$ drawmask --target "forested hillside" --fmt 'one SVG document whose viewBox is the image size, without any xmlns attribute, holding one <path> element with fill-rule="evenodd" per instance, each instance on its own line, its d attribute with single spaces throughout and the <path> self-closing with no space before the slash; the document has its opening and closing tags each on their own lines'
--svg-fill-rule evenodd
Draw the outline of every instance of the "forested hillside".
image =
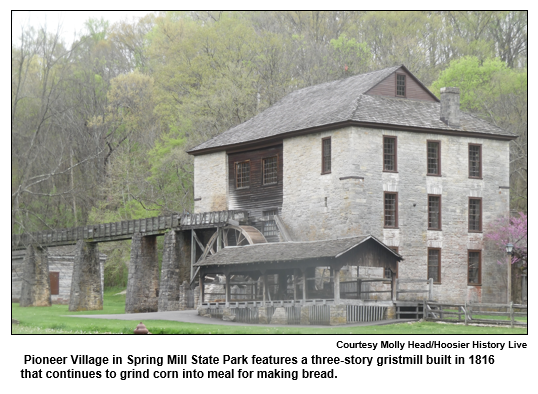
<svg viewBox="0 0 538 394">
<path fill-rule="evenodd" d="M 511 173 L 512 209 L 526 212 L 527 201 L 527 12 L 300 12 L 174 12 L 150 14 L 139 20 L 111 24 L 104 20 L 88 20 L 79 39 L 67 46 L 55 30 L 24 28 L 12 45 L 12 231 L 16 233 L 130 219 L 192 210 L 192 159 L 184 151 L 246 120 L 274 103 L 288 93 L 299 88 L 403 63 L 437 95 L 441 86 L 457 86 L 462 88 L 462 108 L 520 135 L 512 144 Z"/>
</svg>

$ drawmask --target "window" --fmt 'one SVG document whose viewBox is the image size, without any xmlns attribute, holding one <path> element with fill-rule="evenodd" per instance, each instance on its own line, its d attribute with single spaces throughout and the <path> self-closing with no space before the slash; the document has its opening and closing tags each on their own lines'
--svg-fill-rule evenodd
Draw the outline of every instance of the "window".
<svg viewBox="0 0 538 394">
<path fill-rule="evenodd" d="M 277 183 L 277 167 L 278 165 L 277 156 L 273 156 L 275 157 L 266 158 L 262 160 L 263 172 L 263 183 L 264 185 Z"/>
<path fill-rule="evenodd" d="M 236 188 L 245 188 L 250 186 L 250 162 L 248 161 L 243 161 L 245 162 L 240 162 L 236 163 Z"/>
<path fill-rule="evenodd" d="M 406 93 L 406 75 L 402 74 L 396 74 L 396 96 L 403 97 L 405 97 Z"/>
<path fill-rule="evenodd" d="M 59 295 L 59 272 L 49 272 L 50 287 L 51 295 Z"/>
<path fill-rule="evenodd" d="M 434 283 L 441 283 L 441 250 L 434 248 L 428 248 L 428 279 L 432 278 Z"/>
<path fill-rule="evenodd" d="M 384 228 L 397 228 L 398 224 L 397 199 L 397 193 L 391 193 L 385 192 L 384 197 Z"/>
<path fill-rule="evenodd" d="M 384 136 L 383 140 L 384 152 L 384 159 L 383 170 L 390 172 L 396 172 L 397 170 L 396 141 L 396 137 L 392 137 Z"/>
<path fill-rule="evenodd" d="M 428 230 L 441 230 L 441 196 L 437 195 L 428 195 Z"/>
<path fill-rule="evenodd" d="M 469 198 L 469 207 L 468 232 L 482 232 L 482 211 L 481 198 Z"/>
<path fill-rule="evenodd" d="M 468 253 L 468 285 L 481 285 L 481 251 L 473 251 L 469 250 Z"/>
<path fill-rule="evenodd" d="M 330 173 L 331 171 L 331 139 L 332 138 L 328 137 L 322 139 L 322 174 Z"/>
<path fill-rule="evenodd" d="M 469 178 L 482 178 L 481 145 L 469 144 Z"/>
<path fill-rule="evenodd" d="M 427 175 L 441 175 L 440 166 L 440 141 L 427 141 Z"/>
<path fill-rule="evenodd" d="M 263 221 L 263 226 L 262 230 L 264 236 L 276 236 L 279 234 L 275 219 L 274 220 Z M 263 211 L 263 216 L 271 216 L 278 215 L 278 210 L 272 210 L 268 211 Z"/>
</svg>

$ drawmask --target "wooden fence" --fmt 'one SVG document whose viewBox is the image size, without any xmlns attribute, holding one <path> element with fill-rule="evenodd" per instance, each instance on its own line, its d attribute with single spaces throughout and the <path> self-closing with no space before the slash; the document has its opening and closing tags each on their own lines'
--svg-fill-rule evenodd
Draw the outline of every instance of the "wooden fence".
<svg viewBox="0 0 538 394">
<path fill-rule="evenodd" d="M 422 294 L 426 295 L 428 301 L 433 299 L 433 278 L 425 279 L 413 279 L 397 278 L 396 282 L 393 301 L 400 300 L 400 295 L 405 294 Z M 411 289 L 407 288 L 403 289 L 401 287 L 402 284 L 410 284 L 417 287 Z"/>
<path fill-rule="evenodd" d="M 463 322 L 467 325 L 470 324 L 489 324 L 517 326 L 528 326 L 527 321 L 516 320 L 516 317 L 528 317 L 528 309 L 527 305 L 514 304 L 472 303 L 459 304 L 439 303 L 428 301 L 424 301 L 423 307 L 424 315 L 424 319 L 430 321 L 439 321 L 456 323 L 457 322 Z M 490 316 L 494 318 L 486 318 Z"/>
</svg>

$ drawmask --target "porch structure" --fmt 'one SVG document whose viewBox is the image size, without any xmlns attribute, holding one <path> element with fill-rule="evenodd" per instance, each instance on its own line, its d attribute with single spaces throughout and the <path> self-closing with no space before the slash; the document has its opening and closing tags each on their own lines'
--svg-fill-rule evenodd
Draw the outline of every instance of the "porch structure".
<svg viewBox="0 0 538 394">
<path fill-rule="evenodd" d="M 195 264 L 199 268 L 200 296 L 199 313 L 232 320 L 242 314 L 241 320 L 248 322 L 287 324 L 294 321 L 298 324 L 345 324 L 351 318 L 364 314 L 375 320 L 380 320 L 391 314 L 394 285 L 394 276 L 367 279 L 358 277 L 359 269 L 366 267 L 377 267 L 395 274 L 397 263 L 402 257 L 371 235 L 332 240 L 257 244 L 239 247 L 227 247 Z M 211 278 L 211 284 L 221 284 L 222 292 L 205 293 L 207 278 Z M 364 283 L 377 282 L 383 285 L 374 290 L 365 290 Z M 379 295 L 372 300 L 364 299 L 369 292 Z M 243 290 L 232 292 L 232 288 Z"/>
</svg>

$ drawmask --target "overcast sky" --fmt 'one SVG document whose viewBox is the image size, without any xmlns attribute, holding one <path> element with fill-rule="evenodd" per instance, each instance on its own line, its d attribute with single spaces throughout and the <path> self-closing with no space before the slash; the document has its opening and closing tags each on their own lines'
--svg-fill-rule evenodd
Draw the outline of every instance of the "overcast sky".
<svg viewBox="0 0 538 394">
<path fill-rule="evenodd" d="M 20 36 L 21 26 L 26 25 L 37 27 L 42 26 L 46 24 L 49 31 L 55 31 L 59 23 L 61 27 L 62 36 L 67 43 L 71 43 L 76 32 L 78 37 L 84 28 L 84 24 L 89 18 L 100 19 L 101 17 L 110 22 L 110 24 L 125 19 L 140 18 L 152 11 L 12 11 L 12 26 L 13 40 Z"/>
</svg>

